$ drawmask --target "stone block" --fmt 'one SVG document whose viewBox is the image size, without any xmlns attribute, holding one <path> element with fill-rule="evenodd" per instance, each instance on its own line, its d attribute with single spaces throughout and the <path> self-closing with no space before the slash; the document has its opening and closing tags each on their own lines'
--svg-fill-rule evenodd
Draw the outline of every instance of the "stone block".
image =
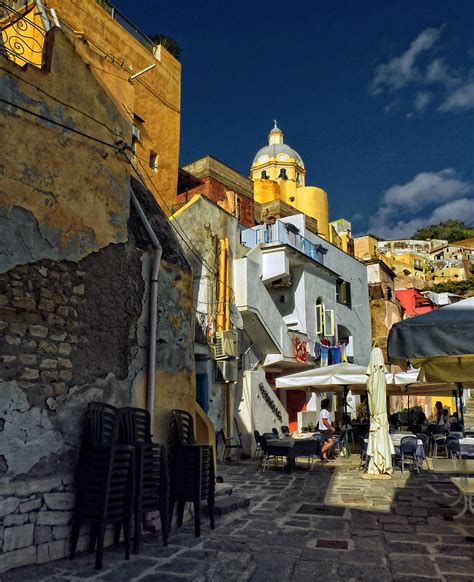
<svg viewBox="0 0 474 582">
<path fill-rule="evenodd" d="M 62 368 L 72 368 L 72 363 L 70 359 L 68 358 L 58 358 L 58 365 Z"/>
<path fill-rule="evenodd" d="M 11 368 L 16 366 L 17 362 L 17 358 L 16 356 L 8 355 L 5 355 L 1 356 L 2 361 L 5 368 Z"/>
<path fill-rule="evenodd" d="M 59 379 L 65 382 L 69 382 L 72 378 L 72 372 L 73 371 L 64 369 L 59 372 Z"/>
<path fill-rule="evenodd" d="M 65 557 L 66 553 L 66 545 L 65 540 L 58 540 L 45 544 L 39 545 L 37 549 L 37 563 L 40 564 L 54 560 L 57 560 Z"/>
<path fill-rule="evenodd" d="M 19 509 L 20 513 L 27 513 L 31 511 L 33 511 L 40 508 L 41 506 L 41 499 L 34 499 L 23 502 L 19 505 Z"/>
<path fill-rule="evenodd" d="M 63 318 L 58 315 L 54 314 L 50 314 L 48 317 L 48 324 L 54 326 L 61 328 L 65 327 L 66 323 L 66 322 Z"/>
<path fill-rule="evenodd" d="M 31 546 L 33 542 L 34 524 L 26 524 L 24 525 L 8 527 L 4 529 L 4 537 L 3 552 L 8 552 L 26 547 Z"/>
<path fill-rule="evenodd" d="M 53 536 L 54 540 L 68 539 L 70 534 L 71 530 L 70 526 L 54 526 L 53 529 Z"/>
<path fill-rule="evenodd" d="M 24 323 L 12 323 L 10 326 L 10 332 L 17 335 L 23 335 L 26 333 L 27 329 L 27 325 Z"/>
<path fill-rule="evenodd" d="M 74 294 L 79 295 L 84 295 L 85 293 L 85 286 L 84 284 L 80 284 L 82 285 L 75 286 L 72 290 Z"/>
<path fill-rule="evenodd" d="M 36 555 L 37 557 L 36 547 L 33 546 L 26 548 L 6 553 L 5 552 L 0 555 L 0 575 L 12 569 L 37 563 L 36 562 Z"/>
<path fill-rule="evenodd" d="M 36 309 L 36 303 L 34 299 L 33 298 L 23 297 L 17 297 L 12 301 L 12 305 L 18 308 L 27 310 L 32 311 Z"/>
<path fill-rule="evenodd" d="M 67 333 L 66 332 L 58 331 L 54 331 L 50 334 L 50 338 L 55 341 L 62 342 L 66 339 L 67 335 Z M 62 352 L 61 351 L 61 344 L 59 347 L 59 353 L 64 353 Z M 68 354 L 64 354 L 62 355 L 66 355 Z"/>
<path fill-rule="evenodd" d="M 29 328 L 29 332 L 33 337 L 37 337 L 44 338 L 46 337 L 48 333 L 48 329 L 46 326 L 40 325 L 30 325 Z"/>
<path fill-rule="evenodd" d="M 50 511 L 44 510 L 39 512 L 37 524 L 40 525 L 66 525 L 69 523 L 72 516 L 72 512 L 68 511 Z"/>
<path fill-rule="evenodd" d="M 0 294 L 0 306 L 4 306 L 8 304 L 8 297 L 6 295 L 2 294 Z"/>
<path fill-rule="evenodd" d="M 36 365 L 37 361 L 37 356 L 32 354 L 21 354 L 19 357 L 20 362 L 24 365 L 29 366 L 31 366 Z"/>
<path fill-rule="evenodd" d="M 52 527 L 43 525 L 37 525 L 35 529 L 34 537 L 34 541 L 36 545 L 45 543 L 53 541 Z"/>
<path fill-rule="evenodd" d="M 58 371 L 54 370 L 43 370 L 41 373 L 41 380 L 46 383 L 54 382 L 58 380 Z"/>
<path fill-rule="evenodd" d="M 6 335 L 5 338 L 6 343 L 13 346 L 19 346 L 21 342 L 21 340 L 19 337 L 11 335 Z"/>
<path fill-rule="evenodd" d="M 14 488 L 15 493 L 21 496 L 27 496 L 36 493 L 50 492 L 61 485 L 63 475 L 58 475 L 57 477 L 53 477 L 46 479 L 40 479 L 13 483 L 9 486 L 9 490 Z"/>
<path fill-rule="evenodd" d="M 0 501 L 0 517 L 11 514 L 16 510 L 20 503 L 19 499 L 15 497 L 8 497 L 8 498 Z"/>
<path fill-rule="evenodd" d="M 34 380 L 39 378 L 39 370 L 27 367 L 26 367 L 21 375 L 21 379 L 24 380 Z"/>
<path fill-rule="evenodd" d="M 74 494 L 70 492 L 64 492 L 60 493 L 50 493 L 44 494 L 44 500 L 48 509 L 53 510 L 70 510 L 74 508 L 74 504 L 75 498 Z"/>
<path fill-rule="evenodd" d="M 58 364 L 57 360 L 51 359 L 46 358 L 41 361 L 40 366 L 41 369 L 54 369 L 56 368 Z"/>
<path fill-rule="evenodd" d="M 43 340 L 39 342 L 39 349 L 42 353 L 50 355 L 56 354 L 58 350 L 57 346 L 54 344 Z"/>
<path fill-rule="evenodd" d="M 48 299 L 42 298 L 44 299 L 41 299 L 38 305 L 38 309 L 44 311 L 51 312 L 49 313 L 54 313 L 56 306 L 54 302 Z"/>
<path fill-rule="evenodd" d="M 66 342 L 61 342 L 59 345 L 58 351 L 61 355 L 62 356 L 69 356 L 70 352 L 71 353 L 72 346 Z"/>
<path fill-rule="evenodd" d="M 28 514 L 29 522 L 35 524 L 37 521 L 38 516 L 38 512 L 37 511 L 33 511 Z"/>
<path fill-rule="evenodd" d="M 10 515 L 5 516 L 3 525 L 6 527 L 18 525 L 22 525 L 28 522 L 28 514 L 10 514 Z"/>
</svg>

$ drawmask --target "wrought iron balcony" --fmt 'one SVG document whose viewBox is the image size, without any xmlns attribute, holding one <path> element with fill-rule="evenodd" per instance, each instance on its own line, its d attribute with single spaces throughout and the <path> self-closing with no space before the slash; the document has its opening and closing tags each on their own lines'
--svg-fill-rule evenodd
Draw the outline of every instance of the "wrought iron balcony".
<svg viewBox="0 0 474 582">
<path fill-rule="evenodd" d="M 286 244 L 298 250 L 310 258 L 321 264 L 324 264 L 324 256 L 327 251 L 322 245 L 313 243 L 301 235 L 296 227 L 292 224 L 278 220 L 272 225 L 261 226 L 251 229 L 246 229 L 241 231 L 241 243 L 251 248 L 255 247 L 259 244 L 276 243 Z"/>
</svg>

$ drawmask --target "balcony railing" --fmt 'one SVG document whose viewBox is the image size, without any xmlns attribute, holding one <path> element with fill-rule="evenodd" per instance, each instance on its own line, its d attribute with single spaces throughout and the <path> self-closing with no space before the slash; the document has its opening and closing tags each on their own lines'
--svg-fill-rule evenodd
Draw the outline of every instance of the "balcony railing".
<svg viewBox="0 0 474 582">
<path fill-rule="evenodd" d="M 290 223 L 285 223 L 278 220 L 275 224 L 263 226 L 252 229 L 241 230 L 241 243 L 251 248 L 256 246 L 261 243 L 270 243 L 277 242 L 288 245 L 298 250 L 307 256 L 319 263 L 324 265 L 324 257 L 326 250 L 322 245 L 313 243 L 301 235 L 297 231 L 296 227 Z"/>
<path fill-rule="evenodd" d="M 147 36 L 138 29 L 129 19 L 107 0 L 96 0 L 97 3 L 105 10 L 132 36 L 149 51 L 153 54 L 155 49 L 155 43 Z"/>
</svg>

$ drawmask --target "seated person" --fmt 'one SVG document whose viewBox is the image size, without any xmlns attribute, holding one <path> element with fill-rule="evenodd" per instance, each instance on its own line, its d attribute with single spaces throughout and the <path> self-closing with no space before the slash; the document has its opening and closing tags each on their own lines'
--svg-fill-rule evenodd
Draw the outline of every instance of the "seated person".
<svg viewBox="0 0 474 582">
<path fill-rule="evenodd" d="M 335 428 L 333 426 L 331 422 L 331 417 L 329 412 L 330 400 L 325 398 L 321 403 L 321 410 L 319 419 L 318 428 L 325 441 L 321 451 L 322 462 L 329 462 L 328 452 L 334 444 L 333 436 L 335 432 Z"/>
</svg>

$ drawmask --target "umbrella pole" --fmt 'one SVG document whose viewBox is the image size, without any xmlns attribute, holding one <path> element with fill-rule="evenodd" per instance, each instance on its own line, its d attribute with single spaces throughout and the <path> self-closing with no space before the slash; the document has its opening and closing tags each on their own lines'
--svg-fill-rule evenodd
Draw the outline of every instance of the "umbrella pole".
<svg viewBox="0 0 474 582">
<path fill-rule="evenodd" d="M 348 387 L 344 385 L 343 389 L 344 389 L 343 395 L 344 401 L 344 414 L 345 418 L 344 420 L 346 428 L 344 436 L 345 444 L 346 459 L 350 457 L 350 453 L 349 442 L 347 427 L 347 405 Z"/>
<path fill-rule="evenodd" d="M 464 436 L 465 432 L 464 421 L 463 398 L 463 387 L 461 383 L 458 383 L 458 390 L 461 415 L 461 420 L 463 436 Z"/>
</svg>

